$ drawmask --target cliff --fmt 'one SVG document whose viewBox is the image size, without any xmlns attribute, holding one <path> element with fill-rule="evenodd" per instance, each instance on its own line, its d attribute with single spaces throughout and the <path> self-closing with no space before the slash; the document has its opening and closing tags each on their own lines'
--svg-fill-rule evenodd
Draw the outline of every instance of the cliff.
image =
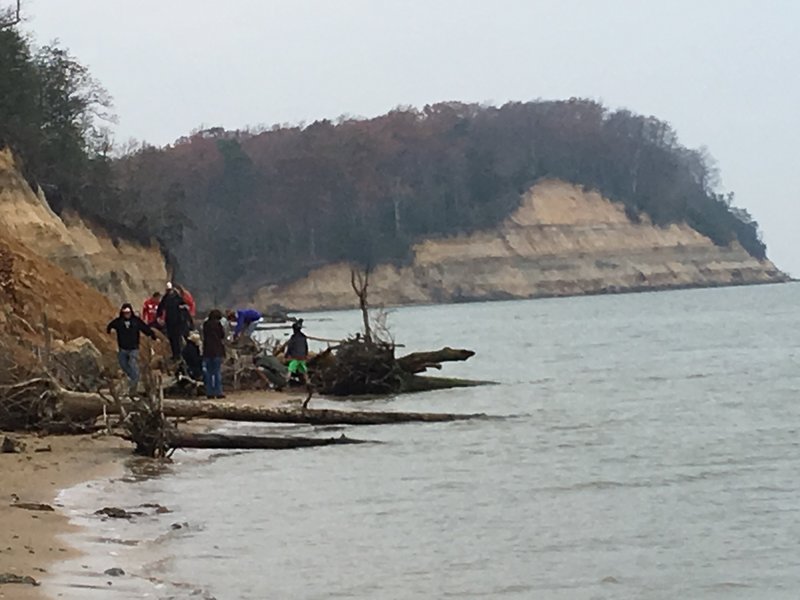
<svg viewBox="0 0 800 600">
<path fill-rule="evenodd" d="M 412 247 L 413 259 L 408 266 L 379 265 L 370 276 L 370 302 L 388 305 L 558 296 L 693 287 L 782 282 L 788 279 L 771 262 L 754 259 L 737 242 L 722 248 L 684 223 L 665 227 L 654 226 L 646 217 L 636 224 L 628 218 L 622 205 L 612 202 L 596 193 L 554 179 L 535 184 L 523 197 L 520 207 L 498 228 L 459 236 L 425 240 Z M 286 285 L 268 285 L 247 296 L 257 307 L 277 303 L 297 309 L 342 308 L 355 306 L 355 296 L 350 286 L 349 265 L 339 263 L 314 270 L 307 277 Z"/>
<path fill-rule="evenodd" d="M 111 351 L 114 346 L 112 336 L 105 334 L 105 326 L 117 313 L 118 309 L 101 293 L 75 278 L 17 241 L 0 223 L 0 347 L 3 360 L 8 358 L 7 353 L 19 344 L 29 342 L 40 348 L 44 346 L 44 315 L 46 314 L 48 331 L 54 340 L 70 340 L 81 337 L 89 338 L 101 351 Z M 20 353 L 32 358 L 30 351 Z"/>
<path fill-rule="evenodd" d="M 162 288 L 168 277 L 165 258 L 156 244 L 145 246 L 125 240 L 116 240 L 100 228 L 86 223 L 78 215 L 65 215 L 61 218 L 51 210 L 42 193 L 34 191 L 17 170 L 13 157 L 8 150 L 0 150 L 0 212 L 6 235 L 13 237 L 29 249 L 49 260 L 73 276 L 100 291 L 116 304 L 130 300 L 136 307 L 155 290 Z"/>
</svg>

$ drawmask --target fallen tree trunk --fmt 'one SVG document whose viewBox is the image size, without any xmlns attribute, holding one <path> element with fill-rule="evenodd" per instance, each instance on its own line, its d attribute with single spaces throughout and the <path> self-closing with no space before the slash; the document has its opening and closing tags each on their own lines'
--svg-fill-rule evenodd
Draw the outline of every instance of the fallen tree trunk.
<svg viewBox="0 0 800 600">
<path fill-rule="evenodd" d="M 171 438 L 171 448 L 231 449 L 292 449 L 336 445 L 372 443 L 368 441 L 349 438 L 343 435 L 337 438 L 282 437 L 274 437 L 243 435 L 229 435 L 209 433 L 178 433 Z"/>
<path fill-rule="evenodd" d="M 418 375 L 410 375 L 404 379 L 403 391 L 408 393 L 419 392 L 466 387 L 475 387 L 487 385 L 496 385 L 496 382 L 489 381 L 471 380 L 456 378 L 450 378 L 434 376 Z"/>
<path fill-rule="evenodd" d="M 408 412 L 389 412 L 319 409 L 307 409 L 303 410 L 242 405 L 230 402 L 194 401 L 166 399 L 162 403 L 163 414 L 168 417 L 217 419 L 235 421 L 262 422 L 322 425 L 372 425 L 417 422 L 444 422 L 470 419 L 485 416 L 481 414 L 424 413 Z M 107 413 L 116 413 L 118 409 L 105 403 L 102 397 L 96 394 L 63 391 L 60 396 L 57 411 L 66 418 L 75 421 L 83 421 L 95 418 L 103 414 L 104 406 Z"/>
<path fill-rule="evenodd" d="M 429 368 L 441 368 L 441 363 L 445 362 L 464 361 L 475 355 L 475 351 L 446 347 L 436 351 L 416 352 L 397 359 L 398 366 L 405 372 L 414 374 L 422 372 Z"/>
</svg>

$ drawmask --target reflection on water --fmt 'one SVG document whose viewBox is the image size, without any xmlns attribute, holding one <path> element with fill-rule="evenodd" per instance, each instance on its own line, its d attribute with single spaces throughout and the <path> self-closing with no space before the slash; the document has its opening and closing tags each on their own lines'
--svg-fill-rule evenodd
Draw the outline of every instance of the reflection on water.
<svg viewBox="0 0 800 600">
<path fill-rule="evenodd" d="M 509 418 L 438 424 L 415 424 L 361 428 L 356 435 L 388 443 L 276 452 L 208 453 L 181 453 L 167 475 L 109 487 L 108 497 L 125 498 L 125 507 L 155 501 L 175 511 L 138 524 L 138 538 L 123 523 L 113 538 L 147 539 L 144 577 L 191 582 L 194 588 L 151 588 L 152 597 L 188 598 L 195 589 L 221 599 L 260 600 L 267 598 L 328 599 L 530 598 L 561 599 L 620 598 L 796 598 L 800 580 L 800 549 L 798 371 L 800 285 L 763 287 L 400 309 L 391 315 L 392 330 L 409 351 L 447 346 L 475 348 L 477 355 L 467 363 L 446 366 L 447 375 L 500 381 L 502 385 L 402 396 L 390 404 L 397 409 L 484 412 Z M 358 327 L 357 313 L 307 315 L 309 334 L 333 338 Z M 310 427 L 250 426 L 252 431 L 310 431 Z M 386 400 L 364 400 L 367 406 L 385 407 Z M 142 552 L 142 544 L 124 551 Z"/>
</svg>

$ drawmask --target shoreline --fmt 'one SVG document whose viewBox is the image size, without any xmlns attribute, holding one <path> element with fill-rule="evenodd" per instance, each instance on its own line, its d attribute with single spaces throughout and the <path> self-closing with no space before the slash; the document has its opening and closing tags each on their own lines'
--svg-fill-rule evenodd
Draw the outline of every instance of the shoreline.
<svg viewBox="0 0 800 600">
<path fill-rule="evenodd" d="M 613 286 L 585 291 L 560 293 L 555 292 L 549 293 L 544 292 L 525 296 L 516 296 L 511 294 L 499 293 L 482 296 L 462 296 L 441 302 L 382 303 L 374 306 L 389 310 L 416 307 L 433 307 L 454 305 L 511 302 L 535 300 L 551 300 L 603 296 L 612 296 L 714 289 L 722 289 L 746 287 L 762 287 L 798 283 L 800 279 L 786 275 L 786 278 L 765 281 L 717 282 L 694 283 L 673 285 L 633 286 L 617 288 Z M 308 308 L 287 307 L 287 311 L 292 314 L 358 311 L 359 307 L 355 304 L 349 306 L 321 304 Z"/>
<path fill-rule="evenodd" d="M 16 584 L 0 585 L 0 598 L 20 600 L 50 600 L 47 582 L 53 566 L 65 560 L 82 556 L 80 550 L 70 546 L 64 538 L 77 530 L 62 506 L 57 505 L 59 494 L 64 490 L 91 480 L 108 478 L 122 471 L 124 461 L 130 457 L 130 444 L 114 436 L 94 437 L 90 435 L 38 437 L 34 434 L 11 434 L 14 438 L 23 442 L 27 448 L 21 453 L 0 454 L 0 572 L 33 577 L 42 585 Z M 13 506 L 15 496 L 19 498 L 19 502 L 40 503 L 52 506 L 53 511 L 28 510 Z"/>
<path fill-rule="evenodd" d="M 133 458 L 132 444 L 116 436 L 79 435 L 65 436 L 39 436 L 34 433 L 9 433 L 26 446 L 22 452 L 0 454 L 0 573 L 34 577 L 41 585 L 19 584 L 0 584 L 0 600 L 54 600 L 58 586 L 64 583 L 57 567 L 87 555 L 88 549 L 77 543 L 79 534 L 87 532 L 87 528 L 75 523 L 74 514 L 58 501 L 64 492 L 95 481 L 108 483 L 125 475 L 127 462 Z M 237 392 L 228 394 L 229 401 L 276 407 L 303 400 L 290 393 L 281 393 L 263 390 Z M 197 431 L 213 429 L 226 422 L 196 419 L 180 426 Z M 13 506 L 17 503 L 39 503 L 51 506 L 53 510 L 29 510 Z M 102 506 L 80 507 L 91 514 Z"/>
</svg>

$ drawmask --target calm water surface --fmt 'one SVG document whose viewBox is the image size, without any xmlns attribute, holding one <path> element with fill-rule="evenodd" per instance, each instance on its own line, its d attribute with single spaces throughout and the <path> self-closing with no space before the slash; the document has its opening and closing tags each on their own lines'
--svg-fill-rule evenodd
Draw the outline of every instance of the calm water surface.
<svg viewBox="0 0 800 600">
<path fill-rule="evenodd" d="M 360 403 L 378 409 L 483 412 L 507 418 L 444 424 L 315 429 L 387 442 L 380 445 L 278 452 L 182 453 L 168 475 L 67 493 L 66 503 L 86 503 L 86 494 L 95 494 L 93 502 L 133 506 L 142 502 L 161 502 L 176 512 L 130 525 L 91 522 L 109 537 L 144 537 L 156 541 L 95 560 L 94 566 L 106 568 L 116 559 L 148 563 L 136 574 L 193 584 L 184 588 L 161 584 L 142 593 L 133 581 L 115 583 L 118 597 L 261 599 L 388 599 L 481 598 L 536 599 L 800 598 L 800 373 L 800 285 L 791 285 L 396 309 L 389 318 L 394 335 L 411 350 L 451 346 L 473 348 L 478 354 L 465 364 L 445 366 L 445 374 L 498 381 L 502 385 L 428 393 Z M 358 328 L 358 313 L 307 314 L 308 333 L 335 338 Z M 314 432 L 310 427 L 246 426 L 248 431 Z M 63 588 L 64 597 L 94 598 L 92 590 Z M 170 531 L 171 522 L 185 522 L 189 525 Z"/>
</svg>

